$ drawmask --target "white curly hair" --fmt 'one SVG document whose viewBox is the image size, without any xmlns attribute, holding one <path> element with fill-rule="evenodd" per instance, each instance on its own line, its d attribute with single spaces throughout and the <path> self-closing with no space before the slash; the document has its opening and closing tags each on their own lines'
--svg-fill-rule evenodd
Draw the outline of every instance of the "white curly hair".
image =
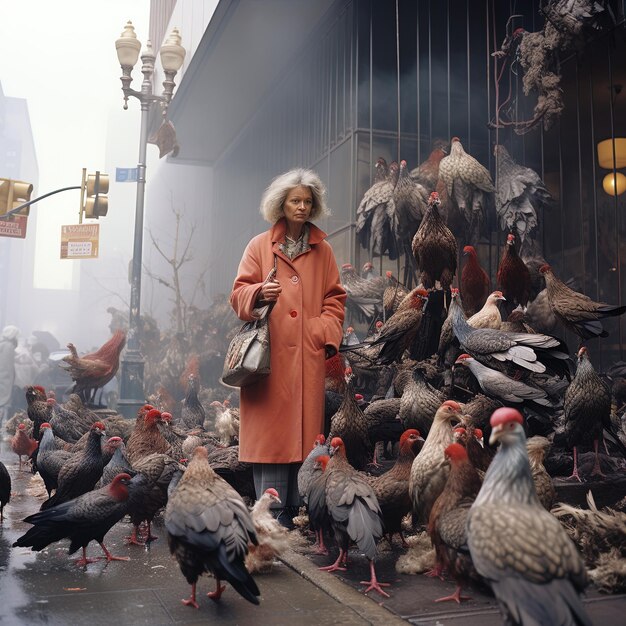
<svg viewBox="0 0 626 626">
<path fill-rule="evenodd" d="M 260 207 L 260 212 L 264 219 L 273 224 L 284 216 L 283 206 L 288 193 L 296 187 L 301 186 L 307 187 L 311 192 L 313 199 L 313 205 L 310 216 L 311 220 L 330 215 L 330 210 L 326 203 L 326 189 L 317 173 L 310 169 L 296 168 L 279 175 L 269 184 L 262 197 Z"/>
</svg>

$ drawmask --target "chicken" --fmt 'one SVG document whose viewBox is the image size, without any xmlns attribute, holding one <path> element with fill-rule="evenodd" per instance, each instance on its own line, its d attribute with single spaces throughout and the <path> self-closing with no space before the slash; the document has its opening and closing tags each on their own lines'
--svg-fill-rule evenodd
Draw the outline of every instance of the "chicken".
<svg viewBox="0 0 626 626">
<path fill-rule="evenodd" d="M 324 542 L 324 534 L 331 532 L 330 516 L 326 504 L 325 494 L 327 474 L 326 473 L 327 466 L 330 459 L 330 442 L 327 442 L 329 454 L 323 454 L 316 457 L 312 467 L 311 476 L 306 493 L 303 499 L 306 505 L 309 521 L 309 528 L 314 532 L 316 539 L 315 545 L 317 546 L 315 550 L 316 554 L 328 555 L 328 550 Z"/>
<path fill-rule="evenodd" d="M 249 573 L 266 572 L 271 570 L 273 563 L 289 546 L 289 531 L 276 520 L 270 511 L 270 506 L 275 503 L 282 505 L 278 492 L 273 488 L 267 488 L 251 509 L 251 515 L 258 542 L 258 546 L 253 544 L 249 546 L 249 551 L 245 559 L 245 566 Z"/>
<path fill-rule="evenodd" d="M 439 170 L 440 178 L 446 186 L 447 193 L 450 199 L 459 210 L 465 220 L 468 234 L 468 243 L 475 245 L 481 235 L 488 209 L 493 203 L 493 195 L 496 191 L 488 170 L 473 157 L 466 153 L 458 137 L 453 137 L 451 141 L 450 154 L 441 160 Z"/>
<path fill-rule="evenodd" d="M 330 451 L 330 447 L 324 435 L 320 434 L 316 438 L 314 442 L 313 447 L 303 462 L 298 471 L 297 476 L 298 492 L 305 505 L 307 504 L 307 495 L 309 490 L 310 484 L 314 474 L 313 469 L 317 457 L 324 455 L 329 455 Z"/>
<path fill-rule="evenodd" d="M 397 244 L 393 232 L 392 226 L 395 209 L 393 192 L 398 179 L 399 171 L 398 165 L 395 161 L 388 167 L 384 158 L 379 157 L 376 164 L 376 173 L 374 183 L 365 193 L 357 210 L 356 233 L 360 244 L 369 251 L 370 258 L 387 254 L 391 260 L 398 258 Z"/>
<path fill-rule="evenodd" d="M 565 392 L 564 399 L 565 436 L 568 448 L 573 448 L 574 466 L 571 477 L 581 481 L 578 471 L 577 454 L 578 447 L 593 442 L 595 461 L 591 474 L 595 475 L 604 476 L 601 470 L 598 454 L 598 445 L 604 429 L 608 431 L 612 438 L 622 450 L 623 455 L 626 450 L 612 430 L 610 418 L 611 406 L 611 393 L 609 387 L 596 372 L 589 358 L 587 348 L 583 346 L 578 351 L 578 366 L 574 377 Z"/>
<path fill-rule="evenodd" d="M 557 493 L 551 478 L 543 464 L 545 458 L 551 446 L 551 442 L 545 437 L 536 435 L 527 439 L 526 445 L 531 471 L 532 478 L 539 501 L 546 510 L 550 511 L 556 501 Z"/>
<path fill-rule="evenodd" d="M 457 269 L 457 245 L 455 237 L 442 219 L 438 211 L 438 207 L 440 203 L 438 192 L 432 192 L 428 200 L 427 208 L 421 223 L 412 241 L 412 250 L 417 264 L 417 268 L 421 273 L 421 279 L 425 288 L 429 289 L 435 287 L 436 280 L 440 282 L 442 289 L 447 290 L 451 284 Z"/>
<path fill-rule="evenodd" d="M 378 477 L 366 477 L 373 489 L 382 513 L 384 532 L 391 542 L 393 535 L 398 533 L 404 546 L 407 547 L 403 534 L 401 522 L 405 515 L 411 511 L 411 502 L 408 489 L 409 478 L 413 461 L 423 441 L 418 430 L 414 429 L 406 429 L 400 437 L 400 447 L 398 457 L 393 467 Z"/>
<path fill-rule="evenodd" d="M 181 415 L 181 420 L 185 428 L 190 429 L 203 425 L 206 415 L 203 407 L 198 398 L 199 382 L 199 378 L 193 374 L 189 374 L 187 381 L 187 389 L 185 397 L 182 404 Z"/>
<path fill-rule="evenodd" d="M 78 394 L 73 393 L 69 395 L 68 400 L 64 403 L 63 408 L 72 413 L 72 417 L 75 414 L 81 429 L 85 432 L 89 430 L 94 422 L 100 420 L 100 416 L 90 409 L 86 407 L 84 403 Z"/>
<path fill-rule="evenodd" d="M 401 160 L 398 180 L 394 190 L 394 229 L 400 248 L 404 253 L 406 261 L 404 282 L 412 287 L 414 277 L 409 270 L 414 266 L 414 260 L 411 253 L 411 242 L 418 229 L 427 206 L 428 196 L 427 190 L 409 176 L 406 160 Z"/>
<path fill-rule="evenodd" d="M 103 459 L 101 440 L 105 433 L 105 426 L 100 422 L 95 422 L 92 426 L 85 449 L 73 455 L 62 465 L 57 478 L 58 485 L 55 494 L 42 504 L 41 511 L 48 509 L 73 499 L 92 490 L 101 477 L 105 463 Z"/>
<path fill-rule="evenodd" d="M 32 437 L 38 442 L 40 438 L 39 430 L 42 423 L 48 421 L 48 409 L 46 393 L 44 388 L 40 386 L 27 386 L 25 394 L 27 405 L 27 414 L 33 425 L 33 430 Z"/>
<path fill-rule="evenodd" d="M 339 437 L 344 441 L 348 454 L 348 461 L 356 470 L 363 470 L 372 457 L 372 449 L 368 433 L 366 419 L 356 401 L 352 384 L 348 381 L 342 403 L 336 414 L 332 417 L 329 438 Z"/>
<path fill-rule="evenodd" d="M 400 400 L 400 406 L 399 417 L 404 429 L 416 429 L 425 435 L 429 433 L 434 415 L 445 399 L 444 395 L 425 380 L 422 370 L 416 367 L 412 372 L 410 380 L 404 387 Z"/>
<path fill-rule="evenodd" d="M 118 329 L 111 338 L 98 351 L 79 357 L 75 347 L 71 342 L 67 346 L 71 353 L 62 359 L 67 365 L 66 370 L 75 382 L 73 392 L 79 395 L 84 402 L 93 402 L 97 390 L 107 384 L 115 375 L 119 367 L 120 355 L 126 343 L 126 334 L 124 330 Z"/>
<path fill-rule="evenodd" d="M 387 271 L 386 274 L 387 284 L 383 293 L 383 307 L 385 315 L 385 319 L 393 315 L 402 301 L 408 294 L 409 290 L 401 284 L 398 281 L 393 275 L 391 271 Z"/>
<path fill-rule="evenodd" d="M 398 441 L 404 429 L 398 415 L 400 407 L 400 398 L 383 398 L 372 401 L 368 406 L 364 408 L 363 413 L 366 420 L 367 431 L 371 447 L 374 451 L 372 462 L 368 465 L 375 467 L 380 467 L 377 457 L 377 449 L 379 444 L 382 449 L 386 451 L 389 444 L 393 445 Z M 360 394 L 356 394 L 358 402 Z"/>
<path fill-rule="evenodd" d="M 544 390 L 530 386 L 521 381 L 510 378 L 500 371 L 492 369 L 466 354 L 461 354 L 456 361 L 456 365 L 461 365 L 469 368 L 484 393 L 501 401 L 511 403 L 521 403 L 527 401 L 532 401 L 543 406 L 552 406 L 552 402 L 548 399 L 547 394 Z"/>
<path fill-rule="evenodd" d="M 341 282 L 347 294 L 346 307 L 358 321 L 364 321 L 369 323 L 376 315 L 380 304 L 382 301 L 382 295 L 384 288 L 384 284 L 378 281 L 366 280 L 360 277 L 353 266 L 349 263 L 344 263 L 340 269 Z"/>
<path fill-rule="evenodd" d="M 58 404 L 55 398 L 47 398 L 47 404 L 51 407 L 52 415 L 49 421 L 53 429 L 55 434 L 68 443 L 75 443 L 89 430 L 80 427 L 77 414 L 62 407 Z"/>
<path fill-rule="evenodd" d="M 212 600 L 218 601 L 226 587 L 220 584 L 222 580 L 228 581 L 241 596 L 253 604 L 259 604 L 258 597 L 260 593 L 256 584 L 244 565 L 249 543 L 258 544 L 252 518 L 239 494 L 212 470 L 207 459 L 208 455 L 205 448 L 197 447 L 185 472 L 170 493 L 165 513 L 165 521 L 170 552 L 174 554 L 181 570 L 191 587 L 191 596 L 182 603 L 199 608 L 196 599 L 196 584 L 200 575 L 206 571 L 212 573 L 216 579 L 216 590 L 207 594 Z"/>
<path fill-rule="evenodd" d="M 219 437 L 220 444 L 224 446 L 232 445 L 238 442 L 239 434 L 239 410 L 231 406 L 229 400 L 224 400 L 221 407 L 217 407 L 217 413 L 215 423 L 215 429 Z"/>
<path fill-rule="evenodd" d="M 339 555 L 334 564 L 319 569 L 331 572 L 337 570 L 346 571 L 348 550 L 351 541 L 356 543 L 360 552 L 364 553 L 370 564 L 370 581 L 361 583 L 366 585 L 365 594 L 374 589 L 386 598 L 390 596 L 381 588 L 388 583 L 379 583 L 376 577 L 374 562 L 376 555 L 376 541 L 382 537 L 383 531 L 381 511 L 373 490 L 364 477 L 355 470 L 348 462 L 345 445 L 341 438 L 335 436 L 331 441 L 332 456 L 324 473 L 325 479 L 323 485 L 326 491 L 321 499 L 317 494 L 311 493 L 310 500 L 325 501 L 332 527 L 339 550 Z"/>
<path fill-rule="evenodd" d="M 526 239 L 538 224 L 538 214 L 550 206 L 553 202 L 553 198 L 538 174 L 533 170 L 516 163 L 502 144 L 495 144 L 494 149 L 497 170 L 496 187 L 496 209 L 502 230 L 510 232 L 516 231 L 519 235 L 523 246 Z"/>
<path fill-rule="evenodd" d="M 471 416 L 463 415 L 463 423 L 465 427 L 466 435 L 465 447 L 467 451 L 468 457 L 473 466 L 479 471 L 485 473 L 492 460 L 496 451 L 488 447 L 484 447 L 483 434 L 482 429 L 477 428 L 473 425 Z"/>
<path fill-rule="evenodd" d="M 565 368 L 568 357 L 565 347 L 560 340 L 548 335 L 517 333 L 507 333 L 503 331 L 489 328 L 473 329 L 465 318 L 461 307 L 457 302 L 459 291 L 452 289 L 452 318 L 454 333 L 463 349 L 482 362 L 490 365 L 497 362 L 514 364 L 528 370 L 541 373 L 546 371 L 546 366 L 541 360 L 546 360 L 552 368 L 560 367 L 560 371 Z"/>
<path fill-rule="evenodd" d="M 518 254 L 515 241 L 515 236 L 509 233 L 502 255 L 497 274 L 497 282 L 501 289 L 506 301 L 506 311 L 507 315 L 518 305 L 525 308 L 529 301 L 531 286 L 531 276 L 528 268 Z"/>
<path fill-rule="evenodd" d="M 19 461 L 19 472 L 22 468 L 22 455 L 30 458 L 33 453 L 38 447 L 38 442 L 26 434 L 26 424 L 20 423 L 15 434 L 11 439 L 11 448 L 14 453 L 18 455 Z"/>
<path fill-rule="evenodd" d="M 127 443 L 127 456 L 132 467 L 140 459 L 153 453 L 167 453 L 171 446 L 159 431 L 158 424 L 162 420 L 162 416 L 161 412 L 154 408 L 144 411 L 142 407 L 139 412 L 139 416 L 134 429 Z"/>
<path fill-rule="evenodd" d="M 428 532 L 436 553 L 436 565 L 433 575 L 440 575 L 445 569 L 454 579 L 457 585 L 455 592 L 451 595 L 439 598 L 435 602 L 440 602 L 453 600 L 460 604 L 462 600 L 471 598 L 461 595 L 462 587 L 467 585 L 473 572 L 473 567 L 466 548 L 467 539 L 466 524 L 470 507 L 481 487 L 481 480 L 476 469 L 470 461 L 466 450 L 460 443 L 452 443 L 444 449 L 444 455 L 450 466 L 450 470 L 443 490 L 432 506 L 428 524 Z"/>
<path fill-rule="evenodd" d="M 129 514 L 134 528 L 127 543 L 138 545 L 143 545 L 157 539 L 151 532 L 151 523 L 157 513 L 166 506 L 168 499 L 168 487 L 176 471 L 185 471 L 185 467 L 175 460 L 164 454 L 155 453 L 142 458 L 134 464 L 133 470 L 142 476 L 144 480 L 138 482 L 135 494 L 129 504 Z M 145 521 L 147 525 L 147 532 L 143 543 L 137 538 L 140 524 Z"/>
<path fill-rule="evenodd" d="M 37 463 L 37 468 L 44 482 L 49 499 L 52 491 L 56 489 L 58 485 L 58 475 L 64 463 L 72 457 L 72 453 L 68 451 L 58 449 L 55 440 L 51 425 L 45 421 L 40 427 L 41 439 L 39 445 Z"/>
<path fill-rule="evenodd" d="M 378 337 L 369 344 L 373 346 L 382 345 L 376 363 L 387 365 L 395 361 L 400 361 L 405 350 L 409 348 L 419 329 L 425 304 L 428 300 L 428 293 L 423 289 L 415 289 L 409 296 L 405 307 L 396 311 L 381 327 Z"/>
<path fill-rule="evenodd" d="M 463 255 L 468 258 L 462 270 L 460 281 L 460 292 L 463 299 L 464 309 L 467 315 L 471 316 L 480 310 L 488 296 L 490 287 L 490 278 L 481 266 L 475 248 L 470 245 L 466 245 L 463 249 Z"/>
<path fill-rule="evenodd" d="M 122 439 L 118 437 L 111 437 L 109 440 L 109 445 L 113 439 L 114 441 L 114 452 L 111 458 L 103 469 L 103 473 L 98 486 L 105 486 L 111 483 L 114 477 L 120 473 L 126 473 L 132 476 L 134 476 L 136 472 L 132 469 L 127 457 L 125 445 Z"/>
<path fill-rule="evenodd" d="M 129 496 L 133 493 L 134 485 L 129 475 L 122 473 L 115 477 L 111 484 L 25 518 L 25 522 L 33 524 L 32 528 L 14 542 L 12 547 L 31 547 L 33 551 L 40 551 L 50 544 L 66 538 L 71 539 L 68 554 L 72 554 L 82 547 L 84 557 L 76 562 L 82 566 L 96 560 L 86 558 L 86 547 L 92 540 L 96 540 L 104 551 L 107 562 L 115 560 L 127 561 L 130 557 L 117 557 L 112 555 L 103 544 L 104 536 L 127 512 Z"/>
<path fill-rule="evenodd" d="M 498 601 L 503 618 L 510 623 L 563 625 L 576 623 L 587 626 L 591 624 L 578 595 L 587 585 L 588 580 L 583 561 L 559 521 L 541 506 L 532 481 L 526 446 L 522 415 L 517 410 L 506 407 L 495 411 L 490 420 L 492 428 L 490 443 L 500 442 L 500 447 L 486 474 L 480 491 L 470 510 L 467 524 L 468 546 L 476 570 L 490 585 Z"/>
<path fill-rule="evenodd" d="M 429 193 L 436 190 L 437 184 L 439 177 L 439 168 L 441 160 L 448 154 L 447 147 L 447 143 L 437 139 L 433 144 L 433 148 L 427 159 L 411 171 L 410 175 L 413 180 L 420 185 Z"/>
<path fill-rule="evenodd" d="M 444 449 L 453 442 L 451 424 L 461 422 L 461 407 L 456 401 L 446 400 L 437 410 L 434 416 L 432 425 L 420 452 L 416 457 L 412 464 L 409 482 L 409 494 L 412 501 L 413 520 L 425 525 L 428 521 L 432 506 L 442 491 L 446 482 L 449 471 L 449 463 L 445 460 Z"/>
<path fill-rule="evenodd" d="M 498 307 L 498 302 L 505 300 L 501 291 L 493 291 L 487 298 L 482 308 L 472 316 L 467 319 L 467 324 L 476 329 L 483 328 L 487 328 L 499 330 L 502 324 L 502 319 L 500 311 Z"/>
<path fill-rule="evenodd" d="M 4 507 L 10 502 L 11 492 L 11 478 L 5 465 L 0 461 L 0 523 L 4 521 L 3 512 Z"/>
<path fill-rule="evenodd" d="M 591 300 L 591 298 L 568 287 L 555 276 L 550 266 L 546 264 L 539 269 L 546 279 L 546 294 L 550 308 L 559 322 L 566 328 L 578 335 L 583 340 L 598 337 L 605 337 L 609 334 L 603 329 L 601 320 L 607 317 L 619 316 L 626 312 L 626 305 L 612 305 Z"/>
</svg>

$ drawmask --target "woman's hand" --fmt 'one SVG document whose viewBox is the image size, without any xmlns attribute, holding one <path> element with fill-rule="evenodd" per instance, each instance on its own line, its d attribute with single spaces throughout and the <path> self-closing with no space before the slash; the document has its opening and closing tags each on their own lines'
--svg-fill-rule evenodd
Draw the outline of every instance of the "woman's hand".
<svg viewBox="0 0 626 626">
<path fill-rule="evenodd" d="M 259 299 L 265 302 L 275 302 L 278 298 L 282 290 L 282 289 L 278 281 L 272 279 L 272 281 L 265 283 L 262 287 L 259 294 Z"/>
</svg>

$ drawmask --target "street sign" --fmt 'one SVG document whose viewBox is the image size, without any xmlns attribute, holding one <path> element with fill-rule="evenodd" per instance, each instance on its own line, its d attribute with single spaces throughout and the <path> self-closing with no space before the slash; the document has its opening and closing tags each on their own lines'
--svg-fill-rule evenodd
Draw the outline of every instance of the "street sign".
<svg viewBox="0 0 626 626">
<path fill-rule="evenodd" d="M 21 215 L 16 215 L 6 218 L 0 218 L 0 236 L 5 237 L 20 238 L 24 239 L 26 235 L 27 221 L 28 220 L 27 216 Z"/>
<path fill-rule="evenodd" d="M 61 246 L 60 259 L 80 259 L 97 258 L 99 246 L 99 224 L 77 224 L 73 225 L 63 225 L 61 235 Z"/>
<path fill-rule="evenodd" d="M 137 168 L 116 168 L 116 182 L 137 182 Z"/>
</svg>

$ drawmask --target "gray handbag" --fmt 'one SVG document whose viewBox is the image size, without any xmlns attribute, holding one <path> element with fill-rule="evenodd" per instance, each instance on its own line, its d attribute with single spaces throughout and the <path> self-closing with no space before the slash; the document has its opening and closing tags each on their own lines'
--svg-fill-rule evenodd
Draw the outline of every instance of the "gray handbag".
<svg viewBox="0 0 626 626">
<path fill-rule="evenodd" d="M 274 304 L 273 302 L 255 310 L 258 316 L 255 320 L 244 323 L 230 343 L 225 359 L 221 382 L 227 386 L 238 387 L 244 387 L 255 383 L 270 374 L 270 345 L 269 322 L 268 318 Z M 274 261 L 274 266 L 265 280 L 264 284 L 270 281 L 276 274 L 276 255 Z"/>
</svg>

